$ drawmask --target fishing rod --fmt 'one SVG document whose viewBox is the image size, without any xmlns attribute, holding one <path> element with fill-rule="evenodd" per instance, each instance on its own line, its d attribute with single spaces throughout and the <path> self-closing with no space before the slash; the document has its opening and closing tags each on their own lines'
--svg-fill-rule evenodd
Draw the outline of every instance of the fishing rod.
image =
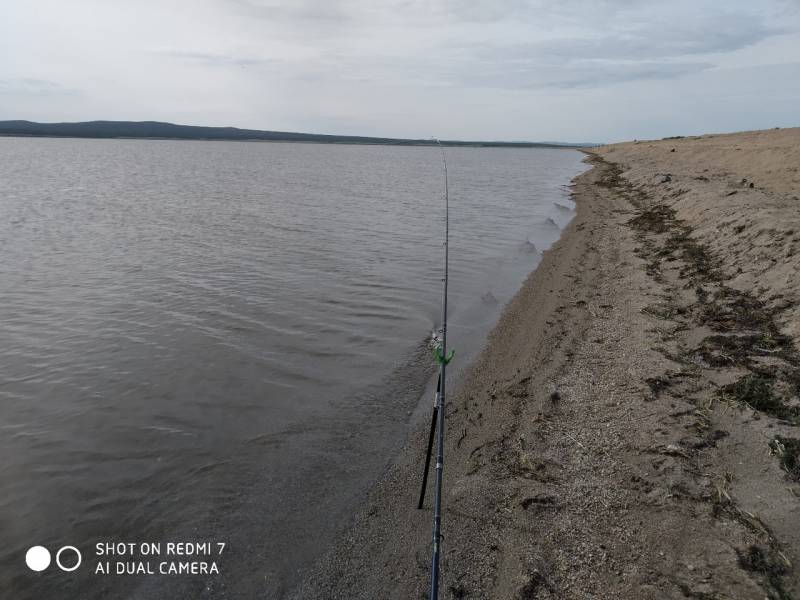
<svg viewBox="0 0 800 600">
<path fill-rule="evenodd" d="M 438 380 L 433 409 L 421 492 L 418 505 L 419 510 L 423 506 L 434 437 L 436 433 L 435 493 L 434 498 L 433 546 L 431 570 L 431 587 L 430 600 L 437 600 L 440 569 L 442 477 L 443 473 L 446 376 L 446 366 L 452 360 L 454 352 L 447 353 L 447 310 L 449 263 L 449 202 L 448 175 L 446 157 L 442 146 L 437 138 L 436 142 L 440 150 L 443 164 L 444 174 L 445 223 L 443 292 L 441 337 L 436 346 L 434 351 L 439 367 Z"/>
</svg>

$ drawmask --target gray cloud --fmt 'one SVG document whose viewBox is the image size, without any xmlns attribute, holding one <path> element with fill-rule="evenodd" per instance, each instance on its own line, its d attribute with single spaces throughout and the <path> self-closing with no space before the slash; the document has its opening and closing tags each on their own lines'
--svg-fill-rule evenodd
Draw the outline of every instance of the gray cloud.
<svg viewBox="0 0 800 600">
<path fill-rule="evenodd" d="M 524 88 L 586 88 L 639 80 L 670 79 L 712 68 L 716 65 L 710 59 L 711 55 L 733 52 L 759 43 L 786 30 L 742 15 L 725 14 L 673 22 L 627 23 L 625 29 L 614 35 L 597 36 L 589 33 L 584 37 L 557 38 L 544 41 L 498 45 L 490 44 L 471 49 L 465 47 L 472 55 L 468 61 L 462 61 L 459 70 L 451 74 L 459 84 L 515 89 Z M 707 55 L 706 61 L 697 59 Z"/>
<path fill-rule="evenodd" d="M 637 27 L 613 35 L 561 38 L 531 43 L 490 47 L 481 52 L 486 59 L 504 60 L 509 59 L 548 59 L 566 62 L 572 59 L 602 59 L 641 60 L 671 58 L 695 55 L 731 52 L 756 44 L 772 36 L 785 32 L 781 29 L 739 15 L 730 15 L 722 18 L 667 25 L 657 24 L 641 24 Z"/>
<path fill-rule="evenodd" d="M 223 0 L 248 9 L 251 14 L 279 25 L 296 42 L 298 31 L 313 31 L 315 35 L 299 41 L 301 45 L 324 51 L 301 60 L 283 60 L 286 78 L 308 81 L 339 80 L 366 84 L 390 80 L 407 85 L 485 87 L 511 89 L 566 89 L 600 87 L 622 82 L 677 78 L 715 67 L 712 55 L 725 54 L 751 46 L 790 30 L 767 22 L 768 11 L 756 14 L 737 6 L 737 0 L 722 5 L 708 0 L 671 6 L 649 0 L 503 0 L 468 2 L 457 0 L 388 0 L 379 4 L 362 0 L 303 0 L 286 4 L 273 0 Z M 387 39 L 384 46 L 378 37 L 371 52 L 365 53 L 363 47 L 349 48 L 352 39 L 398 25 L 412 28 L 409 40 Z M 422 36 L 423 42 L 417 50 L 412 45 Z M 527 23 L 536 26 L 526 36 Z M 779 12 L 787 8 L 779 4 L 774 9 Z M 443 21 L 449 27 L 438 30 Z"/>
<path fill-rule="evenodd" d="M 61 94 L 69 94 L 76 93 L 77 90 L 66 87 L 57 82 L 29 77 L 21 77 L 19 78 L 12 78 L 0 79 L 0 94 L 30 95 L 35 96 Z"/>
<path fill-rule="evenodd" d="M 290 2 L 282 2 L 278 0 L 222 0 L 242 11 L 249 16 L 280 22 L 301 22 L 314 21 L 324 23 L 333 23 L 350 21 L 357 18 L 358 10 L 357 2 L 342 0 L 294 0 Z"/>
<path fill-rule="evenodd" d="M 568 89 L 601 87 L 624 82 L 659 79 L 670 79 L 702 71 L 713 67 L 713 63 L 703 62 L 651 62 L 584 60 L 571 62 L 568 67 L 545 65 L 520 66 L 502 65 L 484 69 L 475 69 L 458 81 L 462 85 L 512 89 L 540 89 L 549 88 Z"/>
<path fill-rule="evenodd" d="M 211 66 L 221 67 L 232 66 L 244 67 L 266 65 L 274 62 L 267 58 L 244 56 L 240 56 L 229 54 L 220 54 L 173 50 L 161 50 L 156 53 L 169 58 L 171 58 Z"/>
</svg>

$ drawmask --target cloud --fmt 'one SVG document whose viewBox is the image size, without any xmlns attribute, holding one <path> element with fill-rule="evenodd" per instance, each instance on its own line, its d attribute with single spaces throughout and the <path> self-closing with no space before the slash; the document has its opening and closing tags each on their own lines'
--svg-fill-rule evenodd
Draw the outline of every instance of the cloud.
<svg viewBox="0 0 800 600">
<path fill-rule="evenodd" d="M 57 82 L 35 78 L 23 77 L 18 78 L 12 78 L 0 79 L 0 94 L 9 95 L 34 95 L 39 96 L 43 95 L 72 94 L 77 92 L 77 90 L 66 87 Z"/>
<path fill-rule="evenodd" d="M 485 57 L 499 60 L 526 58 L 560 59 L 566 61 L 573 59 L 597 59 L 644 60 L 682 57 L 696 55 L 731 52 L 756 44 L 774 35 L 781 34 L 783 30 L 740 15 L 730 15 L 726 17 L 666 25 L 659 23 L 642 23 L 634 28 L 629 27 L 612 35 L 558 38 L 533 43 L 508 45 L 491 47 L 483 53 Z"/>
<path fill-rule="evenodd" d="M 740 0 L 723 3 L 706 0 L 677 0 L 667 3 L 644 0 L 501 0 L 466 2 L 459 0 L 386 0 L 380 4 L 365 0 L 301 0 L 283 3 L 276 0 L 219 0 L 265 22 L 274 38 L 287 40 L 306 51 L 293 56 L 276 54 L 271 64 L 277 77 L 307 81 L 340 81 L 369 85 L 386 83 L 434 88 L 443 86 L 518 90 L 593 88 L 640 80 L 674 79 L 716 67 L 716 55 L 730 54 L 791 30 L 769 22 L 770 10 L 754 11 Z M 186 58 L 214 65 L 250 64 L 247 58 L 186 54 Z M 775 4 L 775 15 L 786 10 L 785 4 Z"/>
<path fill-rule="evenodd" d="M 348 21 L 358 18 L 359 11 L 357 2 L 338 0 L 294 0 L 290 2 L 281 2 L 277 0 L 222 0 L 249 16 L 273 21 L 290 22 L 315 21 L 333 23 Z"/>
<path fill-rule="evenodd" d="M 573 61 L 566 67 L 550 65 L 493 65 L 484 69 L 476 69 L 467 74 L 463 74 L 455 83 L 468 86 L 513 89 L 544 89 L 548 88 L 567 89 L 603 87 L 613 84 L 636 81 L 660 79 L 671 79 L 713 68 L 714 64 L 706 62 L 607 61 L 586 59 L 588 60 Z"/>
<path fill-rule="evenodd" d="M 640 80 L 671 79 L 716 67 L 715 55 L 735 52 L 757 44 L 771 37 L 788 32 L 785 28 L 767 24 L 763 19 L 755 19 L 748 15 L 728 13 L 683 16 L 648 13 L 647 18 L 629 19 L 613 28 L 604 28 L 602 36 L 589 29 L 568 37 L 554 37 L 533 42 L 487 43 L 463 47 L 471 56 L 460 64 L 449 76 L 459 85 L 517 89 L 556 88 L 587 88 Z"/>
<path fill-rule="evenodd" d="M 169 49 L 157 51 L 156 53 L 167 57 L 215 67 L 236 66 L 243 67 L 264 65 L 274 62 L 267 58 L 247 56 L 240 56 L 228 54 L 220 54 L 201 52 L 182 51 Z"/>
</svg>

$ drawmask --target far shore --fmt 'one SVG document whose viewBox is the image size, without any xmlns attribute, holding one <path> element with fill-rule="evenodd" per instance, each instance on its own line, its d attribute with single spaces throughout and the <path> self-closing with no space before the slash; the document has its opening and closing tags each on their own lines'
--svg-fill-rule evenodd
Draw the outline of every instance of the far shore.
<svg viewBox="0 0 800 600">
<path fill-rule="evenodd" d="M 27 137 L 94 139 L 127 139 L 213 141 L 249 141 L 294 142 L 359 145 L 418 146 L 472 147 L 542 148 L 573 148 L 586 147 L 584 143 L 579 144 L 554 142 L 455 140 L 411 139 L 369 136 L 337 135 L 245 129 L 233 127 L 216 127 L 196 126 L 150 121 L 104 121 L 41 123 L 22 120 L 10 121 L 0 121 L 0 137 Z"/>
<path fill-rule="evenodd" d="M 117 140 L 141 140 L 164 141 L 201 142 L 228 142 L 314 144 L 329 145 L 416 147 L 430 147 L 433 145 L 426 143 L 396 143 L 302 140 L 233 139 L 221 138 L 191 138 L 169 137 L 127 136 L 79 136 L 57 135 L 28 135 L 0 133 L 0 138 L 47 139 Z M 548 149 L 571 150 L 585 150 L 586 146 L 573 146 L 556 144 L 501 142 L 442 142 L 442 147 L 493 148 Z"/>
<path fill-rule="evenodd" d="M 578 214 L 508 306 L 484 349 L 448 402 L 443 529 L 442 595 L 446 598 L 539 599 L 800 598 L 800 354 L 800 128 L 617 144 L 586 150 L 592 169 L 576 178 L 572 187 Z M 339 541 L 293 596 L 298 599 L 403 599 L 428 597 L 431 509 L 415 509 L 427 432 L 425 422 L 411 434 L 402 453 L 376 485 Z"/>
</svg>

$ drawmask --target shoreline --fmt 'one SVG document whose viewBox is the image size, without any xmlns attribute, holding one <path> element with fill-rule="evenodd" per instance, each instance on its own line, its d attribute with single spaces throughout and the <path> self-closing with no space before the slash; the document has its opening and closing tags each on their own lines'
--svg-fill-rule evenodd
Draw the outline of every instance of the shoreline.
<svg viewBox="0 0 800 600">
<path fill-rule="evenodd" d="M 427 419 L 423 419 L 409 431 L 407 441 L 394 462 L 375 484 L 353 519 L 346 533 L 327 554 L 326 558 L 306 577 L 304 583 L 289 597 L 296 598 L 370 598 L 381 597 L 412 598 L 427 594 L 428 559 L 417 564 L 414 570 L 419 574 L 418 581 L 413 583 L 413 577 L 405 582 L 411 589 L 406 588 L 386 597 L 385 583 L 397 579 L 382 571 L 378 563 L 366 590 L 358 580 L 372 570 L 370 556 L 374 549 L 367 551 L 363 543 L 367 540 L 390 551 L 394 555 L 403 554 L 408 548 L 404 541 L 412 531 L 417 542 L 415 555 L 430 551 L 431 491 L 429 487 L 424 510 L 416 510 L 428 424 Z M 563 231 L 558 241 L 542 254 L 542 260 L 504 309 L 498 322 L 488 336 L 483 350 L 463 372 L 460 382 L 448 401 L 445 474 L 446 487 L 452 488 L 453 437 L 458 440 L 458 427 L 467 411 L 459 411 L 457 407 L 470 395 L 467 391 L 486 379 L 487 370 L 497 369 L 494 357 L 509 342 L 504 337 L 530 305 L 540 301 L 552 305 L 543 289 L 553 282 L 568 283 L 563 267 L 559 268 L 559 261 L 567 255 L 574 256 L 575 239 L 586 242 L 589 236 L 584 232 L 586 208 L 578 201 L 575 216 Z M 546 319 L 543 311 L 534 330 L 540 330 Z M 577 181 L 593 173 L 591 169 L 578 176 Z M 379 515 L 390 518 L 392 522 L 381 522 Z M 446 562 L 448 552 L 445 546 L 444 558 Z M 413 575 L 403 568 L 403 575 Z M 342 554 L 347 556 L 346 562 L 342 562 Z M 458 417 L 459 424 L 454 424 L 454 417 Z M 391 514 L 395 507 L 399 513 Z"/>
<path fill-rule="evenodd" d="M 800 561 L 800 535 L 793 526 L 800 511 L 800 493 L 790 471 L 800 412 L 795 406 L 798 366 L 794 309 L 797 255 L 783 246 L 797 243 L 790 221 L 793 153 L 781 149 L 800 145 L 799 129 L 725 136 L 719 149 L 720 136 L 609 146 L 587 152 L 594 167 L 573 181 L 576 216 L 506 308 L 485 346 L 448 401 L 443 532 L 442 597 L 453 598 L 790 598 L 800 587 L 793 565 Z M 346 533 L 291 597 L 300 598 L 426 598 L 430 553 L 430 499 L 422 511 L 415 508 L 427 430 L 424 423 L 411 433 L 399 457 L 369 494 Z M 736 261 L 766 252 L 774 277 L 744 271 Z M 738 196 L 744 227 L 731 218 L 730 196 Z M 756 221 L 770 217 L 773 228 L 766 234 Z M 756 229 L 751 238 L 738 235 L 750 226 Z M 770 156 L 763 165 L 752 156 Z M 756 179 L 759 188 L 739 182 Z M 761 395 L 753 400 L 753 381 Z M 756 404 L 765 393 L 769 402 Z"/>
</svg>

